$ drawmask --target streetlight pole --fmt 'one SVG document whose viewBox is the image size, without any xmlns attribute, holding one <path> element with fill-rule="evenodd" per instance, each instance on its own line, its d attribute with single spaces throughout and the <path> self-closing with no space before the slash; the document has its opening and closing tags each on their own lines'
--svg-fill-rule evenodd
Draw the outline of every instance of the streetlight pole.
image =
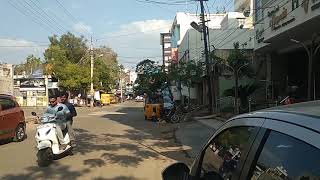
<svg viewBox="0 0 320 180">
<path fill-rule="evenodd" d="M 91 37 L 90 52 L 91 50 L 90 57 L 90 61 L 91 67 L 90 65 L 91 73 L 90 77 L 91 77 L 90 92 L 91 96 L 90 107 L 93 107 L 94 95 L 93 80 L 93 72 L 94 64 L 93 49 L 93 44 L 92 37 Z"/>
<path fill-rule="evenodd" d="M 210 113 L 212 113 L 212 85 L 210 71 L 210 66 L 209 57 L 207 37 L 208 34 L 206 25 L 205 25 L 204 8 L 203 1 L 208 1 L 206 0 L 197 0 L 200 2 L 201 12 L 202 30 L 204 38 L 204 46 L 205 56 L 206 68 L 208 79 L 208 88 L 209 108 Z"/>
</svg>

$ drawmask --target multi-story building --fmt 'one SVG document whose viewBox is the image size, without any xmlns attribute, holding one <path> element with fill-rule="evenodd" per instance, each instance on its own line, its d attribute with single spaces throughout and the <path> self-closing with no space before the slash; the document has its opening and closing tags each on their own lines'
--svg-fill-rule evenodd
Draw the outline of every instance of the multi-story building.
<svg viewBox="0 0 320 180">
<path fill-rule="evenodd" d="M 171 63 L 176 63 L 177 58 L 172 58 L 171 38 L 171 33 L 161 33 L 160 36 L 160 44 L 162 47 L 162 58 L 163 68 L 164 66 L 166 73 L 168 70 L 168 68 Z"/>
<path fill-rule="evenodd" d="M 0 85 L 1 83 L 0 90 L 0 94 L 8 94 L 13 95 L 13 65 L 11 64 L 0 64 Z"/>
<path fill-rule="evenodd" d="M 317 60 L 320 58 L 319 54 L 320 28 L 320 0 L 293 0 L 289 1 L 275 0 L 255 0 L 254 6 L 255 36 L 254 34 L 256 60 L 261 62 L 262 72 L 262 76 L 270 86 L 269 97 L 271 99 L 283 98 L 287 96 L 294 96 L 302 100 L 308 99 L 308 94 L 313 99 L 320 99 L 320 64 Z M 311 63 L 311 56 L 313 60 Z"/>
</svg>

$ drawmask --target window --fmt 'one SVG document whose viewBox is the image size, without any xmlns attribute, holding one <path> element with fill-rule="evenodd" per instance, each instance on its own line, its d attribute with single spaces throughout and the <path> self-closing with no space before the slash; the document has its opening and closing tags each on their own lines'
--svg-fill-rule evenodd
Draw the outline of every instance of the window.
<svg viewBox="0 0 320 180">
<path fill-rule="evenodd" d="M 202 167 L 201 178 L 206 179 L 214 179 L 218 177 L 228 180 L 231 179 L 237 179 L 238 174 L 248 151 L 251 146 L 258 131 L 258 128 L 254 127 L 235 127 L 224 131 L 217 136 L 210 144 L 205 151 L 203 159 Z"/>
<path fill-rule="evenodd" d="M 269 136 L 262 150 L 257 159 L 257 163 L 255 163 L 252 169 L 253 173 L 251 176 L 251 180 L 267 180 L 265 179 L 276 180 L 280 179 L 283 180 L 309 180 L 320 179 L 320 150 L 306 143 L 292 137 L 276 132 L 272 131 Z"/>
<path fill-rule="evenodd" d="M 9 99 L 0 99 L 0 104 L 2 108 L 2 110 L 5 110 L 13 108 L 16 106 L 15 102 Z"/>
</svg>

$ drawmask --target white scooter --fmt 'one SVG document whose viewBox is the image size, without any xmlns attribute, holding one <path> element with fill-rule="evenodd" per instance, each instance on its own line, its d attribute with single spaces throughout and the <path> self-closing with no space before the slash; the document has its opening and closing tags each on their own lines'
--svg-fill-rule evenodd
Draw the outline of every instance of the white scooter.
<svg viewBox="0 0 320 180">
<path fill-rule="evenodd" d="M 64 137 L 64 141 L 68 144 L 66 148 L 63 150 L 60 149 L 60 146 L 59 141 L 56 134 L 56 115 L 54 116 L 45 116 L 41 118 L 41 123 L 37 128 L 35 139 L 36 139 L 38 152 L 37 154 L 38 160 L 38 165 L 41 166 L 47 166 L 55 159 L 60 158 L 58 157 L 64 155 L 68 152 L 71 156 L 72 154 L 72 148 L 71 148 L 69 135 L 66 128 L 62 130 Z M 33 116 L 37 116 L 39 118 L 35 112 L 31 112 Z M 58 112 L 62 110 L 64 108 L 60 107 L 59 106 L 58 111 Z"/>
</svg>

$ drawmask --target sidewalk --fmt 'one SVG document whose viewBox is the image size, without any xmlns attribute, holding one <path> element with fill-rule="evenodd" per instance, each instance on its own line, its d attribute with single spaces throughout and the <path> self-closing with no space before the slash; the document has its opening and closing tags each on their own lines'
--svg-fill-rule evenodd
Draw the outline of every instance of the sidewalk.
<svg viewBox="0 0 320 180">
<path fill-rule="evenodd" d="M 194 118 L 194 121 L 182 123 L 179 126 L 175 133 L 176 138 L 179 143 L 184 146 L 189 146 L 191 149 L 187 151 L 188 155 L 193 158 L 195 158 L 201 150 L 204 145 L 206 144 L 208 140 L 220 126 L 222 126 L 226 120 L 212 115 L 211 116 L 199 117 Z"/>
</svg>

